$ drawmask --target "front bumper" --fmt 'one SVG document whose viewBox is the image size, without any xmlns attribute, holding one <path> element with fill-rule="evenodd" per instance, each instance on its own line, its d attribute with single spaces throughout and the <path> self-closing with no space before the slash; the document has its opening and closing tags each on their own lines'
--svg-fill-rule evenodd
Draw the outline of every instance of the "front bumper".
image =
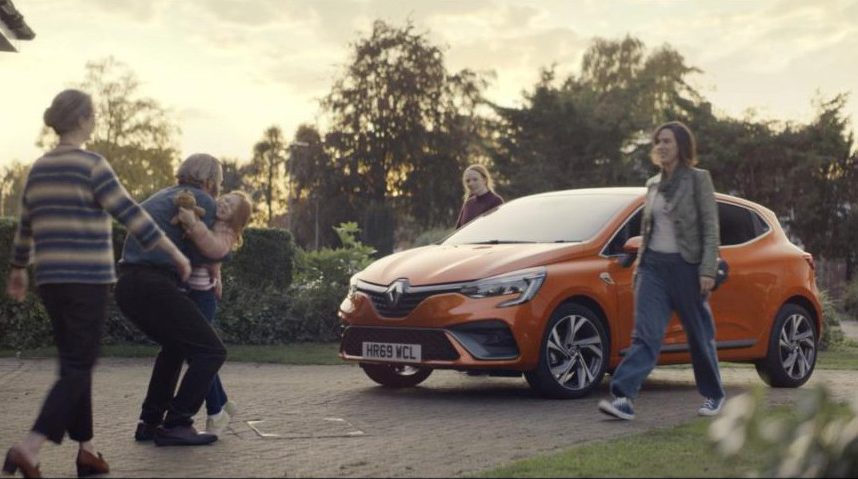
<svg viewBox="0 0 858 479">
<path fill-rule="evenodd" d="M 383 362 L 362 357 L 362 342 L 405 344 L 420 344 L 422 352 L 421 360 L 417 365 L 440 369 L 504 369 L 527 370 L 535 368 L 541 334 L 542 326 L 534 318 L 544 317 L 541 311 L 534 311 L 541 306 L 534 300 L 518 306 L 501 308 L 495 307 L 504 300 L 497 298 L 472 299 L 455 293 L 444 293 L 422 299 L 408 314 L 401 318 L 388 318 L 381 316 L 370 298 L 361 292 L 348 295 L 340 306 L 339 317 L 344 323 L 339 357 L 349 361 Z"/>
</svg>

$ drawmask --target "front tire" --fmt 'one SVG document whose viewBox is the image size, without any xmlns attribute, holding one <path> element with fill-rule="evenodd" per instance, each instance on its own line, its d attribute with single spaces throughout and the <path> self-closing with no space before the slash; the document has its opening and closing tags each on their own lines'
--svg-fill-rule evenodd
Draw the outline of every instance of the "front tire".
<svg viewBox="0 0 858 479">
<path fill-rule="evenodd" d="M 817 332 L 815 324 L 807 310 L 800 306 L 793 304 L 787 304 L 778 312 L 769 342 L 768 352 L 766 357 L 755 364 L 758 373 L 763 380 L 772 387 L 789 388 L 797 388 L 804 384 L 810 377 L 815 367 L 817 356 Z"/>
<path fill-rule="evenodd" d="M 383 364 L 361 363 L 360 366 L 368 377 L 377 383 L 383 386 L 393 388 L 402 388 L 413 387 L 421 383 L 429 377 L 432 372 L 431 368 L 422 368 L 408 365 L 394 364 Z"/>
<path fill-rule="evenodd" d="M 526 372 L 525 376 L 530 386 L 544 396 L 563 399 L 579 398 L 587 395 L 600 384 L 607 368 L 609 356 L 609 340 L 600 317 L 588 308 L 578 304 L 563 304 L 555 311 L 549 321 L 540 348 L 540 359 L 536 369 Z"/>
</svg>

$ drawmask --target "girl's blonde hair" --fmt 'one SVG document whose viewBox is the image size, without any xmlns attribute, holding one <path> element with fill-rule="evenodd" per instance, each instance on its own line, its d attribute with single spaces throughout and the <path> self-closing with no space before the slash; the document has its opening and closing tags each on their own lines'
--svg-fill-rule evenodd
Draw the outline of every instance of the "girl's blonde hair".
<svg viewBox="0 0 858 479">
<path fill-rule="evenodd" d="M 464 199 L 467 200 L 470 196 L 465 179 L 465 175 L 470 171 L 474 171 L 478 173 L 484 180 L 486 184 L 488 190 L 493 192 L 493 181 L 491 176 L 489 172 L 485 166 L 478 164 L 472 164 L 467 167 L 463 172 L 462 177 L 462 181 L 465 192 L 464 195 Z"/>
<path fill-rule="evenodd" d="M 237 190 L 226 194 L 224 197 L 232 195 L 238 197 L 240 200 L 236 208 L 231 217 L 226 220 L 227 225 L 230 227 L 236 236 L 236 247 L 240 246 L 243 242 L 243 231 L 249 223 L 252 215 L 252 204 L 249 195 L 242 191 Z"/>
</svg>

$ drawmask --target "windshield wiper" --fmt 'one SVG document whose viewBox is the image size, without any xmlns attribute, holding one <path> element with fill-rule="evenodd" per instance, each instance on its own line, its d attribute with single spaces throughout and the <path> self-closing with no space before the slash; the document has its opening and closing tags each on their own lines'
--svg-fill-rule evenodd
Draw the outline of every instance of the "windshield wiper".
<svg viewBox="0 0 858 479">
<path fill-rule="evenodd" d="M 555 240 L 554 243 L 579 243 L 582 241 L 576 240 Z"/>
<path fill-rule="evenodd" d="M 465 244 L 512 244 L 533 243 L 537 243 L 534 241 L 529 241 L 507 240 L 501 240 L 493 239 L 495 240 L 490 240 L 468 243 Z"/>
</svg>

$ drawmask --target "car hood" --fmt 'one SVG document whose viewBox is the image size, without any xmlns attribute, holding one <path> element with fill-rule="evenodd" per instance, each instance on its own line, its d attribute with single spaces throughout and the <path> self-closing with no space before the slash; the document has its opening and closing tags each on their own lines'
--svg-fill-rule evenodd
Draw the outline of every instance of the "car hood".
<svg viewBox="0 0 858 479">
<path fill-rule="evenodd" d="M 357 275 L 360 280 L 382 285 L 386 285 L 400 278 L 407 278 L 411 285 L 426 285 L 467 281 L 484 278 L 521 269 L 545 265 L 577 256 L 581 254 L 584 246 L 580 243 L 565 243 L 563 244 L 509 244 L 487 245 L 468 244 L 458 245 L 433 245 L 411 249 L 390 255 L 376 261 Z"/>
</svg>

